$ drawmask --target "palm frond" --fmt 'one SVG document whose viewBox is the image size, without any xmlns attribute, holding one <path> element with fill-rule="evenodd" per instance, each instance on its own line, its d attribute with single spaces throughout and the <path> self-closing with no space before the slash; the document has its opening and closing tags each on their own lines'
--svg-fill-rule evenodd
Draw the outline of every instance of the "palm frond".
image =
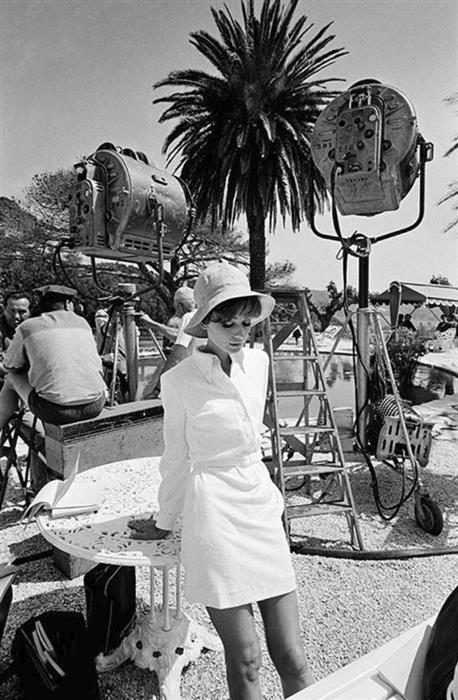
<svg viewBox="0 0 458 700">
<path fill-rule="evenodd" d="M 253 0 L 242 0 L 240 21 L 234 17 L 226 6 L 221 10 L 211 9 L 218 36 L 200 30 L 191 34 L 191 43 L 216 71 L 217 75 L 194 69 L 176 70 L 154 85 L 155 89 L 168 88 L 172 91 L 153 100 L 166 106 L 159 120 L 175 122 L 163 145 L 168 164 L 173 163 L 192 192 L 199 220 L 209 217 L 231 227 L 241 214 L 246 214 L 249 225 L 256 228 L 256 235 L 264 231 L 264 220 L 271 229 L 275 227 L 278 216 L 290 218 L 294 231 L 307 218 L 311 207 L 321 211 L 327 198 L 324 180 L 312 163 L 310 138 L 315 122 L 323 109 L 339 92 L 328 87 L 341 79 L 318 76 L 347 53 L 344 48 L 332 48 L 335 37 L 330 31 L 331 23 L 317 29 L 304 15 L 296 16 L 298 0 L 263 0 L 261 5 Z"/>
</svg>

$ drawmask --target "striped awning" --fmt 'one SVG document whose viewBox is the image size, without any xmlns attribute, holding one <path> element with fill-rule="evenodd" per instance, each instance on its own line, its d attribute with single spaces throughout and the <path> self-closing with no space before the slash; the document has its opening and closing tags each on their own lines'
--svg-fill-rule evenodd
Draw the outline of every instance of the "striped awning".
<svg viewBox="0 0 458 700">
<path fill-rule="evenodd" d="M 396 281 L 391 283 L 389 288 L 373 299 L 373 303 L 378 304 L 390 304 L 394 297 L 399 297 L 399 304 L 406 304 L 425 305 L 429 307 L 441 306 L 446 307 L 458 306 L 458 287 L 454 287 L 446 285 L 428 284 L 420 284 L 401 282 Z"/>
</svg>

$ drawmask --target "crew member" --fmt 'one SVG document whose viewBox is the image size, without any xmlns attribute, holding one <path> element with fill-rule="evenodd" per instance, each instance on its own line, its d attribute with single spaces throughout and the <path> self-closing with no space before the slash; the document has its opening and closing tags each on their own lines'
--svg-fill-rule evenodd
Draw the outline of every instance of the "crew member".
<svg viewBox="0 0 458 700">
<path fill-rule="evenodd" d="M 30 310 L 31 300 L 28 294 L 22 291 L 14 291 L 6 295 L 4 299 L 4 310 L 0 317 L 0 387 L 6 371 L 3 365 L 3 357 L 13 337 L 17 327 L 20 323 L 30 317 Z"/>
<path fill-rule="evenodd" d="M 73 312 L 73 301 L 76 291 L 68 287 L 50 284 L 38 289 L 41 294 L 40 305 L 41 316 L 25 320 L 18 328 L 5 354 L 4 365 L 8 371 L 3 388 L 0 393 L 0 428 L 4 427 L 18 408 L 19 400 L 29 405 L 30 410 L 43 421 L 58 425 L 96 417 L 101 411 L 106 401 L 106 390 L 102 375 L 102 365 L 90 326 L 84 319 Z"/>
<path fill-rule="evenodd" d="M 195 306 L 193 291 L 190 287 L 183 286 L 176 291 L 173 298 L 174 310 L 174 314 L 165 325 L 152 319 L 148 314 L 144 313 L 140 314 L 139 321 L 148 327 L 164 336 L 164 350 L 171 349 L 176 341 L 181 324 L 182 319 L 184 315 L 194 310 Z"/>
<path fill-rule="evenodd" d="M 152 320 L 145 312 L 141 315 L 139 320 L 163 335 L 166 359 L 159 363 L 155 371 L 151 376 L 143 390 L 141 399 L 150 399 L 158 397 L 160 390 L 159 384 L 161 375 L 191 353 L 191 343 L 196 340 L 183 332 L 194 312 L 195 308 L 194 294 L 192 289 L 188 287 L 181 287 L 174 293 L 174 305 L 175 313 L 165 325 Z"/>
</svg>

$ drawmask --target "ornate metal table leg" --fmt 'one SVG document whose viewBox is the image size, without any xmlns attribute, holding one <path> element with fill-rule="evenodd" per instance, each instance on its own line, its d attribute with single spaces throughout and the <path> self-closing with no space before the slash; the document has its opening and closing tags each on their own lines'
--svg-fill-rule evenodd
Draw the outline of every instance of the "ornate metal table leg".
<svg viewBox="0 0 458 700">
<path fill-rule="evenodd" d="M 119 648 L 107 656 L 99 655 L 96 660 L 97 670 L 102 671 L 111 670 L 130 658 L 138 666 L 156 672 L 162 700 L 179 700 L 181 696 L 180 691 L 181 672 L 190 662 L 196 660 L 203 649 L 222 651 L 222 644 L 218 637 L 187 617 L 181 610 L 180 571 L 178 565 L 176 576 L 176 608 L 169 609 L 169 567 L 163 567 L 162 608 L 154 608 L 154 569 L 151 567 L 151 612 L 138 623 L 132 633 L 125 638 Z"/>
</svg>

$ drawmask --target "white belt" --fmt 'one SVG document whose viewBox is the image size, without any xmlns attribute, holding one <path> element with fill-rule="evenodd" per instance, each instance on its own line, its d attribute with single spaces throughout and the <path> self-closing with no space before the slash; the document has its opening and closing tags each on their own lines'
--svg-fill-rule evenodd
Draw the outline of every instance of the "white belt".
<svg viewBox="0 0 458 700">
<path fill-rule="evenodd" d="M 223 459 L 217 459 L 193 462 L 193 469 L 218 468 L 222 468 L 238 466 L 246 467 L 256 462 L 262 461 L 262 455 L 261 450 L 257 450 L 254 452 L 243 455 L 235 455 L 232 457 L 226 457 Z"/>
</svg>

